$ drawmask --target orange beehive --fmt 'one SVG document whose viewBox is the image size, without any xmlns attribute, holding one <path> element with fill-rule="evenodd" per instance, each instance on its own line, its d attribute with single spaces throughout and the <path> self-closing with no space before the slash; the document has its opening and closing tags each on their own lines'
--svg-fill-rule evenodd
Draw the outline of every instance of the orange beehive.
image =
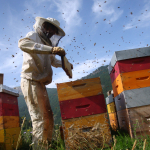
<svg viewBox="0 0 150 150">
<path fill-rule="evenodd" d="M 138 88 L 149 87 L 150 85 L 150 69 L 146 69 L 148 70 L 142 70 L 130 72 L 124 73 L 119 74 L 118 76 L 112 84 L 112 86 L 114 93 L 114 97 L 115 97 L 121 93 L 122 92 L 126 90 L 136 89 Z"/>
<path fill-rule="evenodd" d="M 119 127 L 122 129 L 126 130 L 130 135 L 132 137 L 139 136 L 143 136 L 150 135 L 150 105 L 148 106 L 144 106 L 132 108 L 122 110 L 117 112 L 118 118 Z"/>
<path fill-rule="evenodd" d="M 109 113 L 109 119 L 111 128 L 115 131 L 118 129 L 118 121 L 117 117 L 116 112 L 112 113 Z"/>
<path fill-rule="evenodd" d="M 73 99 L 82 98 L 92 96 L 99 95 L 103 93 L 102 91 L 102 87 L 100 82 L 100 78 L 94 78 L 90 79 L 78 80 L 76 81 L 63 83 L 57 84 L 57 88 L 58 96 L 59 101 L 63 101 Z"/>
</svg>

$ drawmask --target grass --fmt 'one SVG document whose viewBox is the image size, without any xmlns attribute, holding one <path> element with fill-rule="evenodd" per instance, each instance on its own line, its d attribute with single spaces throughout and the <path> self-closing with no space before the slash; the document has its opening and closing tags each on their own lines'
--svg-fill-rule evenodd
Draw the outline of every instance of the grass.
<svg viewBox="0 0 150 150">
<path fill-rule="evenodd" d="M 119 130 L 117 131 L 112 131 L 113 140 L 112 145 L 111 147 L 103 148 L 96 148 L 96 149 L 91 147 L 89 150 L 150 150 L 150 137 L 148 136 L 146 137 L 134 138 L 131 139 L 129 135 L 124 131 Z M 23 124 L 23 122 L 21 128 L 20 138 L 18 138 L 18 146 L 20 142 L 21 139 L 22 143 L 19 148 L 14 148 L 14 150 L 32 150 L 32 146 L 29 145 L 32 143 L 32 128 L 27 129 L 23 130 L 22 131 Z M 55 125 L 55 129 L 53 133 L 53 138 L 51 144 L 47 145 L 49 146 L 48 150 L 65 150 L 65 144 L 63 140 L 61 138 L 59 129 L 59 125 Z M 0 150 L 5 150 L 5 149 L 1 147 L 5 145 L 1 144 L 0 144 Z M 86 148 L 82 148 L 82 150 L 86 150 Z M 106 146 L 107 144 L 105 143 L 104 145 Z"/>
</svg>

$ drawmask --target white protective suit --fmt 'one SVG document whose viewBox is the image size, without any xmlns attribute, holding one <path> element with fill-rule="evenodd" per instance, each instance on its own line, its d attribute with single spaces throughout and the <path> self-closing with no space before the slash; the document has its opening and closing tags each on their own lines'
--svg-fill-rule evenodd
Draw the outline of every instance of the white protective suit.
<svg viewBox="0 0 150 150">
<path fill-rule="evenodd" d="M 52 139 L 52 135 L 54 123 L 53 115 L 49 101 L 49 100 L 45 85 L 46 85 L 52 82 L 52 77 L 53 73 L 52 70 L 51 65 L 57 68 L 58 67 L 62 67 L 62 65 L 61 61 L 55 58 L 55 55 L 51 54 L 52 47 L 50 46 L 44 45 L 37 32 L 36 31 L 37 28 L 40 27 L 44 20 L 41 21 L 38 17 L 34 26 L 35 31 L 33 33 L 33 31 L 28 33 L 25 38 L 19 40 L 18 44 L 19 48 L 23 51 L 23 62 L 21 76 L 21 87 L 28 109 L 29 113 L 31 117 L 33 129 L 32 134 L 32 141 L 34 144 L 34 149 L 37 150 L 39 146 L 37 146 L 38 142 L 38 139 L 51 141 Z M 62 36 L 57 37 L 58 40 L 52 41 L 52 46 L 57 46 L 58 42 Z M 55 39 L 57 38 L 53 37 L 51 38 Z"/>
</svg>

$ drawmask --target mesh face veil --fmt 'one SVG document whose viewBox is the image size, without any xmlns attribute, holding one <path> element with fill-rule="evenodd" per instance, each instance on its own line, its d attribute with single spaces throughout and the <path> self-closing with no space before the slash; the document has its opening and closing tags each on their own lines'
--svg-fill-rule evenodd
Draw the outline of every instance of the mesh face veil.
<svg viewBox="0 0 150 150">
<path fill-rule="evenodd" d="M 47 19 L 39 17 L 36 17 L 36 21 L 34 25 L 33 26 L 36 32 L 39 30 L 37 29 L 40 29 L 51 42 L 53 47 L 56 47 L 59 43 L 60 39 L 65 36 L 65 32 L 58 26 L 60 25 L 58 21 L 52 18 L 47 18 Z M 49 22 L 49 23 L 53 25 L 51 26 L 55 26 L 58 30 L 57 34 L 52 35 L 51 38 L 49 35 L 51 34 L 45 30 L 44 32 L 42 31 L 42 29 L 43 31 L 42 26 L 44 22 Z"/>
</svg>

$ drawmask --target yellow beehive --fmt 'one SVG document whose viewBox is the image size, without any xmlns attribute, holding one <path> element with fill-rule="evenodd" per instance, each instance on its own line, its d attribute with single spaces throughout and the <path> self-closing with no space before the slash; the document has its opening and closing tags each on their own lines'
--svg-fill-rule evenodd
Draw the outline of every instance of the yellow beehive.
<svg viewBox="0 0 150 150">
<path fill-rule="evenodd" d="M 6 150 L 13 150 L 13 148 L 16 148 L 18 139 L 20 132 L 20 127 L 16 127 L 18 128 L 14 128 L 2 129 L 0 131 L 0 143 L 5 143 L 3 144 Z"/>
<path fill-rule="evenodd" d="M 14 128 L 15 128 L 20 126 L 19 117 L 20 116 L 0 116 L 0 129 Z"/>
<path fill-rule="evenodd" d="M 105 147 L 104 144 L 106 144 L 110 146 L 112 138 L 111 139 L 111 134 L 108 122 L 108 118 L 107 113 L 102 113 L 104 114 L 99 114 L 81 117 L 80 118 L 76 118 L 64 120 L 62 120 L 62 124 L 65 142 L 66 148 L 66 150 L 74 149 L 82 148 L 88 148 L 86 149 L 93 147 L 93 149 L 100 147 Z"/>
<path fill-rule="evenodd" d="M 112 113 L 116 112 L 115 103 L 116 102 L 113 102 L 107 105 L 107 107 L 108 113 Z"/>
</svg>

